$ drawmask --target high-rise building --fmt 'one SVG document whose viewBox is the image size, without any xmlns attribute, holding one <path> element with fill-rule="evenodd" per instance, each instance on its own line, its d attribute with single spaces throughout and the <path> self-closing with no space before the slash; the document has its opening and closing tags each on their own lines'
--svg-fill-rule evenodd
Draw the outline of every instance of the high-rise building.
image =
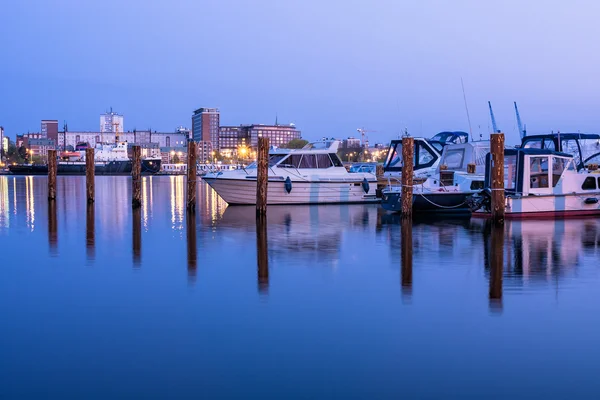
<svg viewBox="0 0 600 400">
<path fill-rule="evenodd" d="M 41 120 L 41 132 L 42 138 L 46 138 L 54 141 L 56 144 L 58 140 L 58 120 Z"/>
<path fill-rule="evenodd" d="M 100 133 L 108 133 L 125 132 L 124 127 L 124 121 L 123 116 L 115 112 L 114 113 L 111 107 L 110 111 L 100 115 Z"/>
<path fill-rule="evenodd" d="M 0 162 L 2 161 L 2 157 L 4 152 L 8 150 L 4 150 L 4 129 L 1 125 L 0 127 Z"/>
<path fill-rule="evenodd" d="M 213 150 L 219 151 L 219 137 L 220 115 L 218 108 L 200 108 L 195 110 L 192 116 L 192 135 L 194 141 L 211 141 Z"/>
</svg>

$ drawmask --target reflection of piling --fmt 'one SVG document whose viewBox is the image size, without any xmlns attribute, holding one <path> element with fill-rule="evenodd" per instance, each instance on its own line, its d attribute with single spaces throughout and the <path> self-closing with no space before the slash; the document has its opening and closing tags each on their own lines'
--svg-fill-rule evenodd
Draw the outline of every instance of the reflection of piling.
<svg viewBox="0 0 600 400">
<path fill-rule="evenodd" d="M 492 217 L 493 223 L 504 224 L 505 206 L 504 179 L 504 133 L 493 133 L 491 136 L 490 150 L 492 163 L 491 174 L 491 197 Z"/>
<path fill-rule="evenodd" d="M 56 189 L 57 165 L 56 150 L 48 150 L 47 154 L 48 160 L 48 200 L 55 200 L 56 196 Z"/>
<path fill-rule="evenodd" d="M 88 260 L 93 260 L 95 257 L 95 205 L 92 203 L 87 205 L 86 216 L 86 255 Z"/>
<path fill-rule="evenodd" d="M 267 209 L 267 200 L 268 178 L 268 167 L 269 145 L 269 139 L 264 137 L 258 137 L 257 178 L 256 207 L 256 212 L 257 216 L 266 215 Z"/>
<path fill-rule="evenodd" d="M 196 191 L 197 168 L 196 164 L 197 148 L 197 143 L 193 141 L 188 142 L 187 161 L 187 209 L 195 212 L 196 206 Z"/>
<path fill-rule="evenodd" d="M 413 186 L 414 142 L 414 138 L 410 137 L 404 137 L 402 140 L 402 155 L 403 159 L 402 172 L 402 217 L 412 217 L 413 190 Z"/>
<path fill-rule="evenodd" d="M 132 208 L 141 207 L 142 192 L 141 183 L 141 147 L 136 145 L 132 149 L 132 153 L 133 157 L 132 162 Z"/>
<path fill-rule="evenodd" d="M 133 258 L 134 266 L 139 266 L 141 263 L 141 208 L 137 207 L 132 210 L 133 215 L 132 219 L 133 231 L 132 236 Z"/>
<path fill-rule="evenodd" d="M 504 229 L 502 226 L 493 224 L 491 228 L 490 271 L 489 290 L 490 308 L 495 309 L 502 309 L 502 291 L 503 277 L 504 255 Z"/>
<path fill-rule="evenodd" d="M 86 152 L 86 182 L 87 202 L 90 203 L 94 202 L 95 198 L 95 171 L 94 152 L 94 148 L 87 148 L 85 154 Z"/>
<path fill-rule="evenodd" d="M 408 296 L 412 295 L 412 279 L 413 255 L 412 222 L 404 220 L 401 225 L 401 283 L 402 293 Z"/>
<path fill-rule="evenodd" d="M 197 251 L 196 228 L 196 214 L 192 210 L 188 210 L 186 216 L 187 249 L 188 277 L 189 281 L 195 281 L 197 272 Z"/>
<path fill-rule="evenodd" d="M 55 201 L 48 201 L 48 240 L 51 253 L 55 253 L 57 248 L 58 237 L 57 232 L 57 207 Z"/>
<path fill-rule="evenodd" d="M 265 292 L 268 290 L 269 280 L 268 257 L 267 232 L 267 224 L 266 217 L 258 215 L 256 222 L 257 242 L 258 288 L 259 292 Z"/>
</svg>

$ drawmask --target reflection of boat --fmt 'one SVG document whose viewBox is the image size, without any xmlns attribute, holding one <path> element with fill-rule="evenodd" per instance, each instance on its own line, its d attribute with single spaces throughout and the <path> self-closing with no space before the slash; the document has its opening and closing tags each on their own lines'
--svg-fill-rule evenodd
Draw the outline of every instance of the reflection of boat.
<svg viewBox="0 0 600 400">
<path fill-rule="evenodd" d="M 115 145 L 113 144 L 98 144 L 95 149 L 94 153 L 95 171 L 95 175 L 124 175 L 131 174 L 132 170 L 132 161 L 127 155 L 127 142 L 121 142 Z M 86 170 L 85 153 L 85 149 L 78 152 L 69 152 L 66 157 L 67 160 L 71 160 L 75 157 L 75 153 L 79 153 L 79 160 L 75 161 L 59 161 L 57 164 L 57 175 L 85 175 Z M 12 173 L 18 175 L 45 175 L 49 172 L 47 165 L 25 164 L 20 165 L 13 165 L 8 168 Z M 155 174 L 160 170 L 161 160 L 155 157 L 142 158 L 142 174 Z"/>
<path fill-rule="evenodd" d="M 376 175 L 369 173 L 348 173 L 336 153 L 339 145 L 338 140 L 326 140 L 318 142 L 310 143 L 300 150 L 271 150 L 269 156 L 267 204 L 302 204 L 355 203 L 376 202 Z M 256 204 L 256 191 L 257 169 L 255 163 L 243 169 L 209 173 L 202 178 L 229 204 Z"/>
<path fill-rule="evenodd" d="M 446 145 L 443 149 L 442 155 L 434 175 L 427 178 L 424 182 L 413 186 L 413 212 L 471 213 L 467 199 L 482 189 L 484 185 L 485 157 L 489 150 L 489 140 Z M 402 189 L 401 185 L 390 185 L 382 190 L 382 207 L 389 211 L 401 211 L 401 197 Z"/>
<path fill-rule="evenodd" d="M 576 163 L 572 155 L 544 149 L 524 148 L 526 149 L 506 149 L 504 160 L 505 177 L 504 186 L 506 195 L 505 212 L 506 218 L 543 217 L 594 215 L 600 215 L 600 174 L 586 169 L 576 171 Z M 485 189 L 474 204 L 474 208 L 480 208 L 479 213 L 489 213 L 491 209 L 491 185 L 490 180 L 491 158 L 488 153 L 486 164 L 486 180 Z"/>
</svg>

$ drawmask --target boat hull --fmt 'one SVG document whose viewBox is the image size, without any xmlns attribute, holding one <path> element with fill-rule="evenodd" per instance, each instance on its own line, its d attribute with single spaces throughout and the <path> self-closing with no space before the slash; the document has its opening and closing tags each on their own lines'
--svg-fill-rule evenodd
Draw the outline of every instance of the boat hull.
<svg viewBox="0 0 600 400">
<path fill-rule="evenodd" d="M 505 219 L 516 219 L 533 218 L 537 219 L 556 218 L 566 218 L 588 216 L 600 215 L 600 192 L 585 193 L 587 194 L 580 193 L 576 194 L 537 196 L 531 196 L 515 197 L 509 196 L 506 198 Z M 490 217 L 490 212 L 476 212 L 472 215 L 480 217 Z M 586 203 L 586 199 L 595 199 L 596 203 Z"/>
<path fill-rule="evenodd" d="M 433 212 L 437 213 L 454 214 L 470 214 L 471 211 L 467 203 L 468 198 L 474 194 L 470 192 L 435 192 L 431 193 L 417 193 L 413 194 L 413 213 L 429 213 Z M 388 211 L 397 212 L 401 212 L 402 208 L 401 199 L 401 190 L 391 192 L 384 192 L 381 201 L 382 208 Z"/>
<path fill-rule="evenodd" d="M 112 161 L 110 162 L 96 163 L 95 168 L 95 175 L 130 175 L 132 171 L 132 161 Z M 15 165 L 9 167 L 10 172 L 15 175 L 48 175 L 48 165 Z M 86 167 L 84 162 L 79 162 L 65 163 L 59 162 L 57 166 L 57 175 L 86 175 Z M 159 173 L 161 164 L 160 160 L 142 160 L 142 174 L 148 175 Z"/>
<path fill-rule="evenodd" d="M 267 205 L 306 204 L 332 204 L 355 203 L 374 203 L 380 201 L 376 196 L 376 180 L 371 181 L 367 192 L 364 191 L 362 181 L 352 182 L 348 181 L 340 182 L 325 181 L 320 182 L 292 181 L 290 193 L 286 189 L 284 180 L 270 178 L 268 182 L 267 199 Z M 203 178 L 229 205 L 247 205 L 256 204 L 256 179 L 235 179 L 208 177 Z"/>
</svg>

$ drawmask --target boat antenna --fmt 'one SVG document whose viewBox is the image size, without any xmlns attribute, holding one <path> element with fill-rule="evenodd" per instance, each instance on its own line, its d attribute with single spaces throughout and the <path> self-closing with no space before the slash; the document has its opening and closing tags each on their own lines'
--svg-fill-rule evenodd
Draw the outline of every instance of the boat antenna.
<svg viewBox="0 0 600 400">
<path fill-rule="evenodd" d="M 464 85 L 462 77 L 461 78 L 461 84 L 463 93 L 463 97 L 465 105 L 466 112 L 469 126 L 469 132 L 471 140 L 472 142 L 473 140 L 471 124 L 468 107 L 467 104 L 466 96 L 465 92 Z"/>
</svg>

